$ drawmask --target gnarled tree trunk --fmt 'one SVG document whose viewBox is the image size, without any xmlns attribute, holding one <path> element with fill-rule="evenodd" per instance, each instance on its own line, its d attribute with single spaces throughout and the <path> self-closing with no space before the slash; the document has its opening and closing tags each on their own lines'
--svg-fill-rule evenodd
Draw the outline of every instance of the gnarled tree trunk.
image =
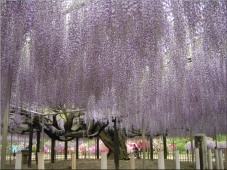
<svg viewBox="0 0 227 170">
<path fill-rule="evenodd" d="M 113 159 L 114 157 L 114 130 L 112 129 L 106 129 L 108 130 L 104 130 L 99 133 L 99 137 L 103 142 L 106 146 L 107 147 L 109 148 L 108 159 Z M 127 151 L 126 143 L 126 139 L 125 134 L 121 131 L 118 132 L 119 138 L 119 159 L 122 160 L 127 160 L 129 159 Z"/>
</svg>

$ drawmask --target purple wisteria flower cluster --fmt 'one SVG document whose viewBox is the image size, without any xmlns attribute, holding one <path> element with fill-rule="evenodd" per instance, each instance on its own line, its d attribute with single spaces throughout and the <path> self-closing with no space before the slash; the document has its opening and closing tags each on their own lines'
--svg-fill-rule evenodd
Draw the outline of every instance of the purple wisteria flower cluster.
<svg viewBox="0 0 227 170">
<path fill-rule="evenodd" d="M 56 108 L 60 103 L 70 108 L 74 105 L 87 110 L 86 121 L 109 119 L 110 123 L 113 117 L 121 118 L 120 127 L 130 130 L 132 126 L 136 129 L 140 129 L 143 117 L 146 131 L 152 135 L 167 132 L 171 135 L 189 135 L 188 129 L 194 133 L 205 133 L 210 136 L 216 133 L 227 133 L 227 120 L 226 115 L 227 111 L 226 50 L 227 15 L 226 11 L 227 1 L 223 0 L 209 1 L 200 0 L 194 1 L 182 0 L 178 1 L 164 0 L 123 0 L 119 1 L 111 0 L 88 0 L 83 2 L 66 0 L 56 1 L 50 0 L 32 1 L 7 1 L 1 5 L 1 104 L 1 115 L 4 113 L 8 74 L 8 68 L 11 64 L 13 74 L 12 83 L 11 104 L 37 111 L 46 108 Z"/>
</svg>

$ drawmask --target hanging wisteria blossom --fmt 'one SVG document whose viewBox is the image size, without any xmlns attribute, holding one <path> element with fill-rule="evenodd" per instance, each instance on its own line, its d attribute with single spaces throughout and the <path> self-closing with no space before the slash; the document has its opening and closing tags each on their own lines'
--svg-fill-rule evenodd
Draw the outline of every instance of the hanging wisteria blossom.
<svg viewBox="0 0 227 170">
<path fill-rule="evenodd" d="M 62 0 L 57 1 L 49 0 L 44 1 L 26 0 L 24 1 L 8 1 L 2 4 L 1 15 L 1 106 L 1 113 L 3 117 L 8 76 L 8 67 L 11 66 L 13 74 L 11 100 L 11 104 L 17 107 L 22 107 L 33 110 L 41 110 L 45 108 L 56 108 L 60 103 L 69 108 L 73 106 L 87 109 L 86 121 L 95 120 L 104 120 L 108 119 L 111 124 L 112 117 L 121 118 L 121 127 L 129 131 L 133 127 L 140 130 L 143 117 L 147 132 L 153 135 L 167 132 L 173 135 L 179 134 L 188 135 L 188 129 L 196 133 L 227 133 L 226 125 L 227 101 L 226 71 L 227 43 L 226 39 L 227 25 L 227 0 L 208 1 L 200 0 L 195 1 L 147 0 L 90 0 L 84 1 Z M 210 125 L 215 122 L 214 126 Z"/>
</svg>

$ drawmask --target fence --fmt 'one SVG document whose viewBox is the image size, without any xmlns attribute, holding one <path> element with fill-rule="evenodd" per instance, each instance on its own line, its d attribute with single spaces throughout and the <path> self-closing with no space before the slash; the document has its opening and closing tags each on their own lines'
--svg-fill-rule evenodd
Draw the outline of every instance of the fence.
<svg viewBox="0 0 227 170">
<path fill-rule="evenodd" d="M 180 152 L 179 157 L 180 157 L 180 161 L 187 162 L 192 162 L 192 158 L 191 153 L 187 154 L 186 152 Z M 84 154 L 83 155 L 80 151 L 79 154 L 79 159 L 96 159 L 96 155 L 91 153 L 87 152 Z M 59 153 L 56 153 L 55 155 L 55 159 L 58 160 L 64 160 L 65 158 L 65 156 L 63 152 Z M 173 152 L 169 152 L 167 155 L 167 159 L 172 160 L 174 160 L 174 154 Z M 44 156 L 44 160 L 48 161 L 49 160 L 51 159 L 51 153 L 45 153 Z M 10 160 L 11 157 L 11 160 L 14 160 L 13 154 L 8 154 L 6 158 L 9 162 Z M 145 159 L 150 159 L 150 154 L 151 153 L 147 152 L 145 154 Z M 158 159 L 158 155 L 155 151 L 153 154 L 153 159 Z M 215 161 L 215 157 L 214 150 L 212 150 L 212 157 L 213 161 Z M 67 157 L 67 159 L 71 160 L 71 152 L 68 152 Z M 32 156 L 32 160 L 35 161 L 35 154 L 33 151 Z M 143 155 L 141 151 L 140 154 L 140 158 L 143 159 Z M 223 153 L 223 159 L 224 157 L 224 151 Z"/>
</svg>

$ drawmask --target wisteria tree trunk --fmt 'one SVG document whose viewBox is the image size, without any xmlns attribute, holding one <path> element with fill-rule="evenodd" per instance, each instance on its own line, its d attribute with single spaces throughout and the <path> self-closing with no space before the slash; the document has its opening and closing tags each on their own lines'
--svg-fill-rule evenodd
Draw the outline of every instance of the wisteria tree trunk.
<svg viewBox="0 0 227 170">
<path fill-rule="evenodd" d="M 72 113 L 70 114 L 66 112 L 61 113 L 61 114 L 57 112 L 52 118 L 53 120 L 45 118 L 45 122 L 43 124 L 41 121 L 38 116 L 34 116 L 33 121 L 32 119 L 33 128 L 39 131 L 40 132 L 43 126 L 44 128 L 44 132 L 50 137 L 52 142 L 51 147 L 51 161 L 53 164 L 54 160 L 54 155 L 55 155 L 54 151 L 55 141 L 63 141 L 67 142 L 76 138 L 88 137 L 87 138 L 99 137 L 103 142 L 109 150 L 108 158 L 113 160 L 114 150 L 116 145 L 114 142 L 114 129 L 108 128 L 109 121 L 105 122 L 101 122 L 97 121 L 90 122 L 88 125 L 81 122 L 78 122 L 74 123 L 73 120 L 74 118 L 78 118 L 82 115 L 85 115 L 82 113 Z M 119 159 L 121 160 L 125 160 L 129 159 L 127 151 L 126 142 L 126 138 L 125 133 L 122 129 L 118 130 L 118 138 L 119 142 L 115 142 L 119 145 Z M 29 129 L 25 128 L 27 129 L 23 129 L 23 133 L 26 133 Z M 65 152 L 65 159 L 67 159 L 67 152 Z M 63 126 L 59 123 L 64 122 L 64 126 Z M 61 118 L 62 114 L 63 115 L 65 119 Z M 133 135 L 138 135 L 137 133 L 133 133 Z"/>
<path fill-rule="evenodd" d="M 112 129 L 107 129 L 107 130 L 100 132 L 99 137 L 106 146 L 107 147 L 109 148 L 108 159 L 113 159 L 114 155 L 114 130 Z M 125 145 L 126 139 L 125 135 L 122 131 L 118 131 L 119 139 L 119 159 L 122 160 L 128 160 L 129 158 L 128 156 L 126 144 Z"/>
</svg>

